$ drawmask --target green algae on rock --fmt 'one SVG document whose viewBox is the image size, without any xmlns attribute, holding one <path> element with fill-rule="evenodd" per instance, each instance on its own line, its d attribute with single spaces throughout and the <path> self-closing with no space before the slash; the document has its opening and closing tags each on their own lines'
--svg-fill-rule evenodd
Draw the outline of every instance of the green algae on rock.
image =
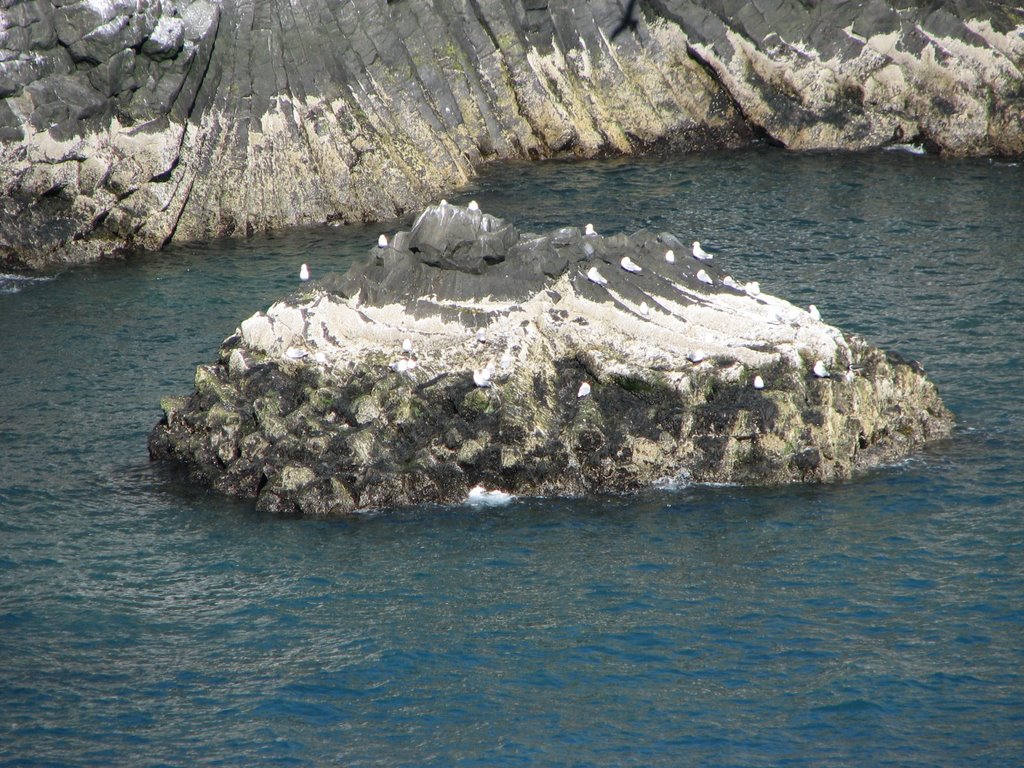
<svg viewBox="0 0 1024 768">
<path fill-rule="evenodd" d="M 605 237 L 567 227 L 545 235 L 526 233 L 492 215 L 443 203 L 425 210 L 409 232 L 400 232 L 344 275 L 330 275 L 245 320 L 222 345 L 218 362 L 198 367 L 191 397 L 163 399 L 164 417 L 150 435 L 150 456 L 183 464 L 200 481 L 228 494 L 256 499 L 258 508 L 285 514 L 327 516 L 383 506 L 461 502 L 476 485 L 525 496 L 634 491 L 665 481 L 765 484 L 832 481 L 893 460 L 949 433 L 953 420 L 919 366 L 848 335 L 784 300 L 761 293 L 756 283 L 741 284 L 709 262 L 696 261 L 676 236 L 648 231 Z"/>
</svg>

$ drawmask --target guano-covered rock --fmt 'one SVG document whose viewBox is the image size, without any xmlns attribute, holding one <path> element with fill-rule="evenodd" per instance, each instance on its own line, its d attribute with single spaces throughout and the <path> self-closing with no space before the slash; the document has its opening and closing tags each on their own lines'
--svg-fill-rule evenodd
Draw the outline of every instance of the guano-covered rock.
<svg viewBox="0 0 1024 768">
<path fill-rule="evenodd" d="M 338 515 L 365 508 L 463 500 L 477 486 L 518 494 L 553 495 L 632 491 L 666 481 L 772 484 L 833 481 L 890 461 L 948 433 L 953 420 L 919 366 L 845 334 L 816 316 L 722 272 L 715 260 L 699 261 L 675 235 L 645 231 L 607 237 L 568 227 L 546 234 L 519 233 L 512 224 L 482 212 L 444 204 L 425 209 L 410 231 L 397 233 L 344 275 L 330 275 L 245 320 L 222 346 L 218 362 L 197 368 L 193 395 L 163 400 L 164 417 L 150 436 L 150 456 L 182 464 L 199 480 L 225 493 L 256 499 L 258 507 L 285 514 Z"/>
</svg>

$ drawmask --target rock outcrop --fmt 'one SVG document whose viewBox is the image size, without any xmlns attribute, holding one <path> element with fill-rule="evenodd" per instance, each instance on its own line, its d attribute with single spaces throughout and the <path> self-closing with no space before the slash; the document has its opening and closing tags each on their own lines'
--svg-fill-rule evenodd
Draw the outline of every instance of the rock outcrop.
<svg viewBox="0 0 1024 768">
<path fill-rule="evenodd" d="M 583 5 L 565 0 L 435 0 L 259 0 L 0 0 L 0 267 L 33 268 L 94 259 L 136 248 L 157 248 L 171 239 L 198 239 L 309 223 L 389 218 L 415 209 L 468 179 L 476 167 L 489 160 L 639 152 L 658 145 L 683 150 L 739 146 L 760 138 L 795 148 L 863 148 L 908 140 L 956 154 L 1018 154 L 1023 151 L 1024 11 L 980 0 L 838 3 L 665 0 L 640 4 L 598 0 Z"/>
<path fill-rule="evenodd" d="M 163 400 L 164 417 L 150 435 L 150 456 L 183 464 L 196 479 L 225 493 L 254 498 L 259 508 L 287 514 L 332 515 L 370 507 L 461 501 L 476 486 L 517 494 L 579 494 L 600 491 L 631 491 L 662 482 L 694 481 L 763 484 L 831 481 L 892 460 L 948 433 L 953 420 L 919 367 L 822 322 L 816 310 L 806 311 L 727 275 L 669 234 L 648 232 L 605 237 L 568 228 L 545 235 L 519 233 L 512 225 L 487 214 L 442 203 L 423 212 L 409 232 L 400 232 L 343 276 L 330 275 L 245 320 L 221 348 L 219 362 L 197 368 L 193 395 Z"/>
</svg>

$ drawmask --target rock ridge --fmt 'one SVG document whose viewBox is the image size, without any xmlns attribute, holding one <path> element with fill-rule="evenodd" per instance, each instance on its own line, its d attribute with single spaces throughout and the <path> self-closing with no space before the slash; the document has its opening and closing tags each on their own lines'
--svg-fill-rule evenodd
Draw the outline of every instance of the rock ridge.
<svg viewBox="0 0 1024 768">
<path fill-rule="evenodd" d="M 819 313 L 762 293 L 755 281 L 742 283 L 668 233 L 600 234 L 567 227 L 546 234 L 520 233 L 512 224 L 485 213 L 444 203 L 424 210 L 410 231 L 397 232 L 344 275 L 328 275 L 245 320 L 221 347 L 218 362 L 197 368 L 193 395 L 163 399 L 164 417 L 150 435 L 150 456 L 182 465 L 198 481 L 277 513 L 329 516 L 377 507 L 460 502 L 477 486 L 522 495 L 572 495 L 599 492 L 631 492 L 663 482 L 773 484 L 834 481 L 893 460 L 949 433 L 953 420 L 920 367 L 821 321 Z"/>
<path fill-rule="evenodd" d="M 830 2 L 710 0 L 657 0 L 639 5 L 600 0 L 582 5 L 567 1 L 353 0 L 0 0 L 0 267 L 40 269 L 162 246 L 171 239 L 192 240 L 306 224 L 388 219 L 405 214 L 467 181 L 481 163 L 512 158 L 587 157 L 648 151 L 655 146 L 676 152 L 742 146 L 760 139 L 795 149 L 864 149 L 905 142 L 955 155 L 1024 154 L 1024 11 L 980 0 Z"/>
</svg>

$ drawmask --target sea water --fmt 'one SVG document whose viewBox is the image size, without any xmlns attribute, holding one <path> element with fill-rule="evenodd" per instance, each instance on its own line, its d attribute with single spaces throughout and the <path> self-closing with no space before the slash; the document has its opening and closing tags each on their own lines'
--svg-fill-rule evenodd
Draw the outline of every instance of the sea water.
<svg viewBox="0 0 1024 768">
<path fill-rule="evenodd" d="M 0 765 L 666 766 L 1013 765 L 1024 758 L 1024 169 L 1012 163 L 945 160 L 892 153 L 836 155 L 759 150 L 668 158 L 494 167 L 452 198 L 536 231 L 591 222 L 603 234 L 650 228 L 701 241 L 726 271 L 803 306 L 817 304 L 825 320 L 922 363 L 959 420 L 955 435 L 898 464 L 836 485 L 769 489 L 685 486 L 624 497 L 513 500 L 508 503 L 388 510 L 337 521 L 278 519 L 189 484 L 175 471 L 148 462 L 146 440 L 165 394 L 188 394 L 195 365 L 215 359 L 218 345 L 246 317 L 296 287 L 299 264 L 308 263 L 315 277 L 346 268 L 410 219 L 369 227 L 314 228 L 261 238 L 186 245 L 37 280 L 0 277 Z"/>
</svg>

